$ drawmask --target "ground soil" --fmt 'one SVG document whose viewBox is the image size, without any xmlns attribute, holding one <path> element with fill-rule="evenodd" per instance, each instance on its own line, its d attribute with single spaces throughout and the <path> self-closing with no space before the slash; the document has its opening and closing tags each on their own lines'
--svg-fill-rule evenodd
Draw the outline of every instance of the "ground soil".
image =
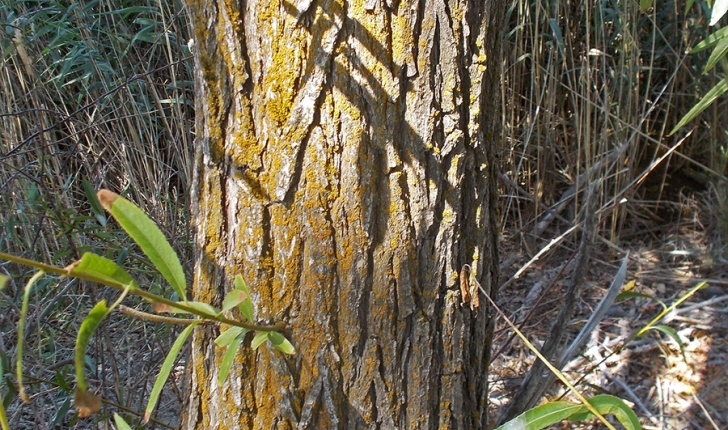
<svg viewBox="0 0 728 430">
<path fill-rule="evenodd" d="M 728 429 L 728 262 L 724 258 L 723 241 L 725 226 L 712 191 L 681 197 L 679 202 L 655 202 L 632 201 L 619 231 L 619 240 L 611 240 L 608 236 L 596 242 L 577 312 L 566 329 L 570 339 L 574 337 L 605 293 L 615 275 L 626 252 L 630 254 L 625 289 L 651 296 L 668 306 L 686 295 L 694 287 L 705 280 L 706 285 L 659 322 L 675 329 L 683 346 L 662 332 L 653 329 L 615 353 L 628 337 L 649 323 L 663 308 L 659 301 L 645 297 L 617 301 L 577 357 L 565 366 L 565 373 L 571 381 L 585 380 L 579 387 L 586 394 L 608 393 L 623 398 L 632 406 L 646 429 Z M 523 274 L 500 293 L 499 303 L 508 316 L 522 324 L 524 333 L 535 344 L 543 344 L 563 297 L 563 289 L 569 279 L 569 268 L 560 273 L 562 267 L 575 251 L 576 245 L 563 244 L 533 263 Z M 501 319 L 497 324 L 495 351 L 503 350 L 491 364 L 492 401 L 491 412 L 495 417 L 503 409 L 533 362 L 533 354 L 517 339 L 511 339 L 512 330 Z M 503 258 L 509 262 L 502 266 L 504 283 L 529 261 L 529 255 L 523 251 L 522 238 L 506 228 Z M 556 383 L 548 392 L 548 400 L 559 399 L 565 392 L 563 385 Z M 595 423 L 561 424 L 553 428 L 603 428 Z M 549 238 L 558 236 L 561 226 L 549 232 Z M 535 305 L 535 312 L 524 322 L 525 317 Z M 577 402 L 573 396 L 568 395 L 563 399 Z M 609 230 L 601 229 L 601 235 L 609 234 Z M 545 245 L 548 240 L 535 241 Z"/>
</svg>

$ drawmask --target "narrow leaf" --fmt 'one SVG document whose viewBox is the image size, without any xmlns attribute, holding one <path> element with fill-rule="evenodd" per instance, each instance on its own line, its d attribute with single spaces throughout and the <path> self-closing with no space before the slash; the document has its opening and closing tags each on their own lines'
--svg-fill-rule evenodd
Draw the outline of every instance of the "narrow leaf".
<svg viewBox="0 0 728 430">
<path fill-rule="evenodd" d="M 100 190 L 97 195 L 100 202 L 105 209 L 109 211 L 126 232 L 140 247 L 156 268 L 173 288 L 182 300 L 186 302 L 186 281 L 182 266 L 177 255 L 157 225 L 137 206 L 120 196 L 108 190 Z"/>
<path fill-rule="evenodd" d="M 694 54 L 715 46 L 722 40 L 728 36 L 728 27 L 724 27 L 717 30 L 700 42 L 693 48 L 689 52 L 690 54 Z"/>
<path fill-rule="evenodd" d="M 218 381 L 218 386 L 221 388 L 228 375 L 234 359 L 236 355 L 241 342 L 244 336 L 244 332 L 238 336 L 233 339 L 233 340 L 229 345 L 225 353 L 219 368 Z"/>
<path fill-rule="evenodd" d="M 708 285 L 707 282 L 700 282 L 687 293 L 674 302 L 654 318 L 645 326 L 637 332 L 631 336 L 625 343 L 628 343 L 632 340 L 638 338 L 653 326 L 664 317 L 667 313 L 671 311 L 682 303 L 694 294 L 694 293 Z"/>
<path fill-rule="evenodd" d="M 82 181 L 82 185 L 86 196 L 91 206 L 93 214 L 103 227 L 106 225 L 106 219 L 103 208 L 100 203 L 98 199 L 94 188 L 92 184 L 84 178 Z"/>
<path fill-rule="evenodd" d="M 77 336 L 74 361 L 75 361 L 76 379 L 77 386 L 75 392 L 74 405 L 81 417 L 86 417 L 98 411 L 100 407 L 100 398 L 92 393 L 88 391 L 88 385 L 85 379 L 85 357 L 87 347 L 92 335 L 109 312 L 104 299 L 94 306 L 82 323 Z"/>
<path fill-rule="evenodd" d="M 19 392 L 19 396 L 25 403 L 29 402 L 29 398 L 25 392 L 23 381 L 22 364 L 23 359 L 24 331 L 29 298 L 32 287 L 39 278 L 43 276 L 45 272 L 41 270 L 36 273 L 28 282 L 25 287 L 20 317 L 18 324 L 18 337 L 16 365 L 16 375 L 18 380 Z"/>
<path fill-rule="evenodd" d="M 248 298 L 247 294 L 243 291 L 236 289 L 232 289 L 234 290 L 229 291 L 225 297 L 223 301 L 222 308 L 222 312 L 225 312 L 237 306 L 246 299 Z"/>
<path fill-rule="evenodd" d="M 254 351 L 255 350 L 263 343 L 267 340 L 270 332 L 258 332 L 254 338 L 251 343 L 251 347 Z"/>
<path fill-rule="evenodd" d="M 53 415 L 49 428 L 62 428 L 62 426 L 67 417 L 67 415 L 72 406 L 70 397 L 66 396 L 61 404 L 57 408 Z"/>
<path fill-rule="evenodd" d="M 562 32 L 559 25 L 559 21 L 555 18 L 549 18 L 549 24 L 553 34 L 556 39 L 559 50 L 562 54 L 565 53 L 565 46 Z"/>
<path fill-rule="evenodd" d="M 667 307 L 667 305 L 659 299 L 651 295 L 630 291 L 620 293 L 614 301 L 625 300 L 632 298 L 643 298 L 658 302 L 665 310 Z"/>
<path fill-rule="evenodd" d="M 685 9 L 685 14 L 689 13 L 688 12 L 692 7 L 694 3 L 694 0 L 689 0 L 686 2 Z"/>
<path fill-rule="evenodd" d="M 1 274 L 0 275 L 0 290 L 3 290 L 6 286 L 10 279 L 8 276 Z"/>
<path fill-rule="evenodd" d="M 117 430 L 132 430 L 130 426 L 121 416 L 116 413 L 114 413 L 114 420 L 117 427 Z"/>
<path fill-rule="evenodd" d="M 75 362 L 77 385 L 82 391 L 86 391 L 88 386 L 85 379 L 85 357 L 87 346 L 93 334 L 108 313 L 108 309 L 106 306 L 106 301 L 102 300 L 94 306 L 82 323 L 78 333 L 75 349 Z"/>
<path fill-rule="evenodd" d="M 235 289 L 244 292 L 247 298 L 239 304 L 239 309 L 244 317 L 250 322 L 254 322 L 254 310 L 252 302 L 250 298 L 250 293 L 246 284 L 243 279 L 241 275 L 236 275 L 234 283 L 235 285 Z"/>
<path fill-rule="evenodd" d="M 4 430 L 10 430 L 9 422 L 7 418 L 7 415 L 5 409 L 4 402 L 0 401 L 0 427 Z"/>
<path fill-rule="evenodd" d="M 76 276 L 83 275 L 96 278 L 101 282 L 107 284 L 120 284 L 124 286 L 131 286 L 133 290 L 139 286 L 128 272 L 119 266 L 113 261 L 101 256 L 88 252 L 82 256 L 81 260 L 67 267 L 68 276 Z"/>
<path fill-rule="evenodd" d="M 541 429 L 560 422 L 566 419 L 578 411 L 585 409 L 583 406 L 566 402 L 550 402 L 531 409 L 525 412 L 512 420 L 497 428 L 496 430 L 523 429 Z"/>
<path fill-rule="evenodd" d="M 714 102 L 717 98 L 728 90 L 728 78 L 724 78 L 710 90 L 708 92 L 679 122 L 672 130 L 669 135 L 672 135 L 695 118 Z"/>
<path fill-rule="evenodd" d="M 722 38 L 718 43 L 711 53 L 702 73 L 705 74 L 711 70 L 719 61 L 725 57 L 726 53 L 728 53 L 728 38 Z"/>
<path fill-rule="evenodd" d="M 631 408 L 621 399 L 617 397 L 609 395 L 598 395 L 589 399 L 589 403 L 601 414 L 605 415 L 609 414 L 613 415 L 624 426 L 626 430 L 641 430 L 642 428 L 637 416 Z M 594 418 L 593 414 L 583 407 L 583 411 L 576 413 L 569 418 L 569 421 L 573 422 L 589 420 Z"/>
<path fill-rule="evenodd" d="M 652 328 L 663 333 L 667 335 L 673 339 L 677 343 L 679 347 L 684 360 L 687 365 L 687 359 L 685 353 L 684 345 L 679 335 L 675 329 L 669 326 L 665 325 L 656 325 Z"/>
<path fill-rule="evenodd" d="M 163 363 L 152 390 L 144 416 L 144 423 L 148 422 L 151 416 L 151 414 L 158 400 L 165 383 L 168 378 L 177 357 L 185 342 L 196 326 L 200 321 L 195 321 L 184 329 L 178 336 L 166 357 Z"/>
<path fill-rule="evenodd" d="M 268 336 L 270 341 L 277 349 L 286 354 L 293 355 L 296 351 L 292 344 L 281 334 L 277 332 L 270 332 Z"/>
<path fill-rule="evenodd" d="M 218 336 L 214 341 L 217 346 L 223 347 L 228 345 L 236 338 L 241 334 L 245 335 L 244 334 L 248 332 L 248 330 L 244 328 L 234 326 L 225 331 Z"/>
</svg>

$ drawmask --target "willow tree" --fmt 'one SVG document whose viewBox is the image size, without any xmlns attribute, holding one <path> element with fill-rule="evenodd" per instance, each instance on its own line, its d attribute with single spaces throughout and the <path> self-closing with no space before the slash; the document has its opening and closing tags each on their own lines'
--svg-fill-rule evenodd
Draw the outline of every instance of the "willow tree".
<svg viewBox="0 0 728 430">
<path fill-rule="evenodd" d="M 505 2 L 494 0 L 353 0 L 303 0 L 187 1 L 193 27 L 197 122 L 193 218 L 197 228 L 193 294 L 197 300 L 219 303 L 236 274 L 242 274 L 252 291 L 258 323 L 286 323 L 285 334 L 298 351 L 291 357 L 267 347 L 241 349 L 228 382 L 218 388 L 217 375 L 222 353 L 213 343 L 219 329 L 207 327 L 196 330 L 189 364 L 193 378 L 184 428 L 303 429 L 356 428 L 484 428 L 486 422 L 487 370 L 492 329 L 483 295 L 481 307 L 461 306 L 460 271 L 467 264 L 484 289 L 494 294 L 497 277 L 497 210 L 496 168 L 499 143 L 499 51 Z"/>
</svg>

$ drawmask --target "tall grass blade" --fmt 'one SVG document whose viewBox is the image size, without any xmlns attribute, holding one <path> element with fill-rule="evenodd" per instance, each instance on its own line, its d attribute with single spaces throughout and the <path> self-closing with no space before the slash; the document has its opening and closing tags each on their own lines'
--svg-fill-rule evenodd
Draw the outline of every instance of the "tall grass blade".
<svg viewBox="0 0 728 430">
<path fill-rule="evenodd" d="M 728 90 L 728 78 L 724 78 L 709 91 L 678 123 L 672 130 L 669 135 L 673 135 L 675 133 L 695 118 L 714 102 L 717 98 Z"/>
</svg>

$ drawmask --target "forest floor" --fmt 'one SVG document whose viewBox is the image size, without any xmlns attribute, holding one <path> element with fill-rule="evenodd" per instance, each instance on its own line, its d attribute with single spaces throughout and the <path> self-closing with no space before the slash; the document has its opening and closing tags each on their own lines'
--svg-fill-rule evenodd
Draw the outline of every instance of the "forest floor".
<svg viewBox="0 0 728 430">
<path fill-rule="evenodd" d="M 594 249 L 576 314 L 566 329 L 571 340 L 588 319 L 615 277 L 625 253 L 629 252 L 628 271 L 624 287 L 659 300 L 642 297 L 616 301 L 580 353 L 565 366 L 565 375 L 573 382 L 585 377 L 580 387 L 587 394 L 612 394 L 626 400 L 637 414 L 646 429 L 728 429 L 728 261 L 722 258 L 721 217 L 716 211 L 715 192 L 705 192 L 688 197 L 682 196 L 680 203 L 635 201 L 630 202 L 630 225 L 621 225 L 619 247 L 602 245 L 607 241 L 598 241 Z M 499 294 L 498 302 L 504 311 L 522 330 L 532 343 L 539 345 L 545 340 L 564 296 L 563 289 L 570 275 L 558 273 L 576 250 L 557 246 L 550 253 L 540 258 Z M 534 356 L 519 339 L 511 339 L 513 330 L 500 318 L 496 324 L 494 354 L 502 350 L 491 363 L 491 413 L 495 418 L 509 400 L 533 362 Z M 616 351 L 632 334 L 649 323 L 663 308 L 660 301 L 669 307 L 703 280 L 708 284 L 666 315 L 659 323 L 674 328 L 681 341 L 683 350 L 671 336 L 653 329 L 628 344 L 620 351 Z M 523 236 L 505 229 L 505 244 L 502 250 L 502 280 L 508 280 L 531 258 L 521 254 Z M 561 383 L 556 383 L 547 394 L 548 400 L 556 400 L 566 391 Z M 599 425 L 581 423 L 559 428 L 603 428 Z M 535 312 L 524 322 L 525 316 L 535 307 Z M 557 237 L 559 232 L 550 232 L 548 236 Z M 577 402 L 573 396 L 564 399 Z"/>
</svg>

